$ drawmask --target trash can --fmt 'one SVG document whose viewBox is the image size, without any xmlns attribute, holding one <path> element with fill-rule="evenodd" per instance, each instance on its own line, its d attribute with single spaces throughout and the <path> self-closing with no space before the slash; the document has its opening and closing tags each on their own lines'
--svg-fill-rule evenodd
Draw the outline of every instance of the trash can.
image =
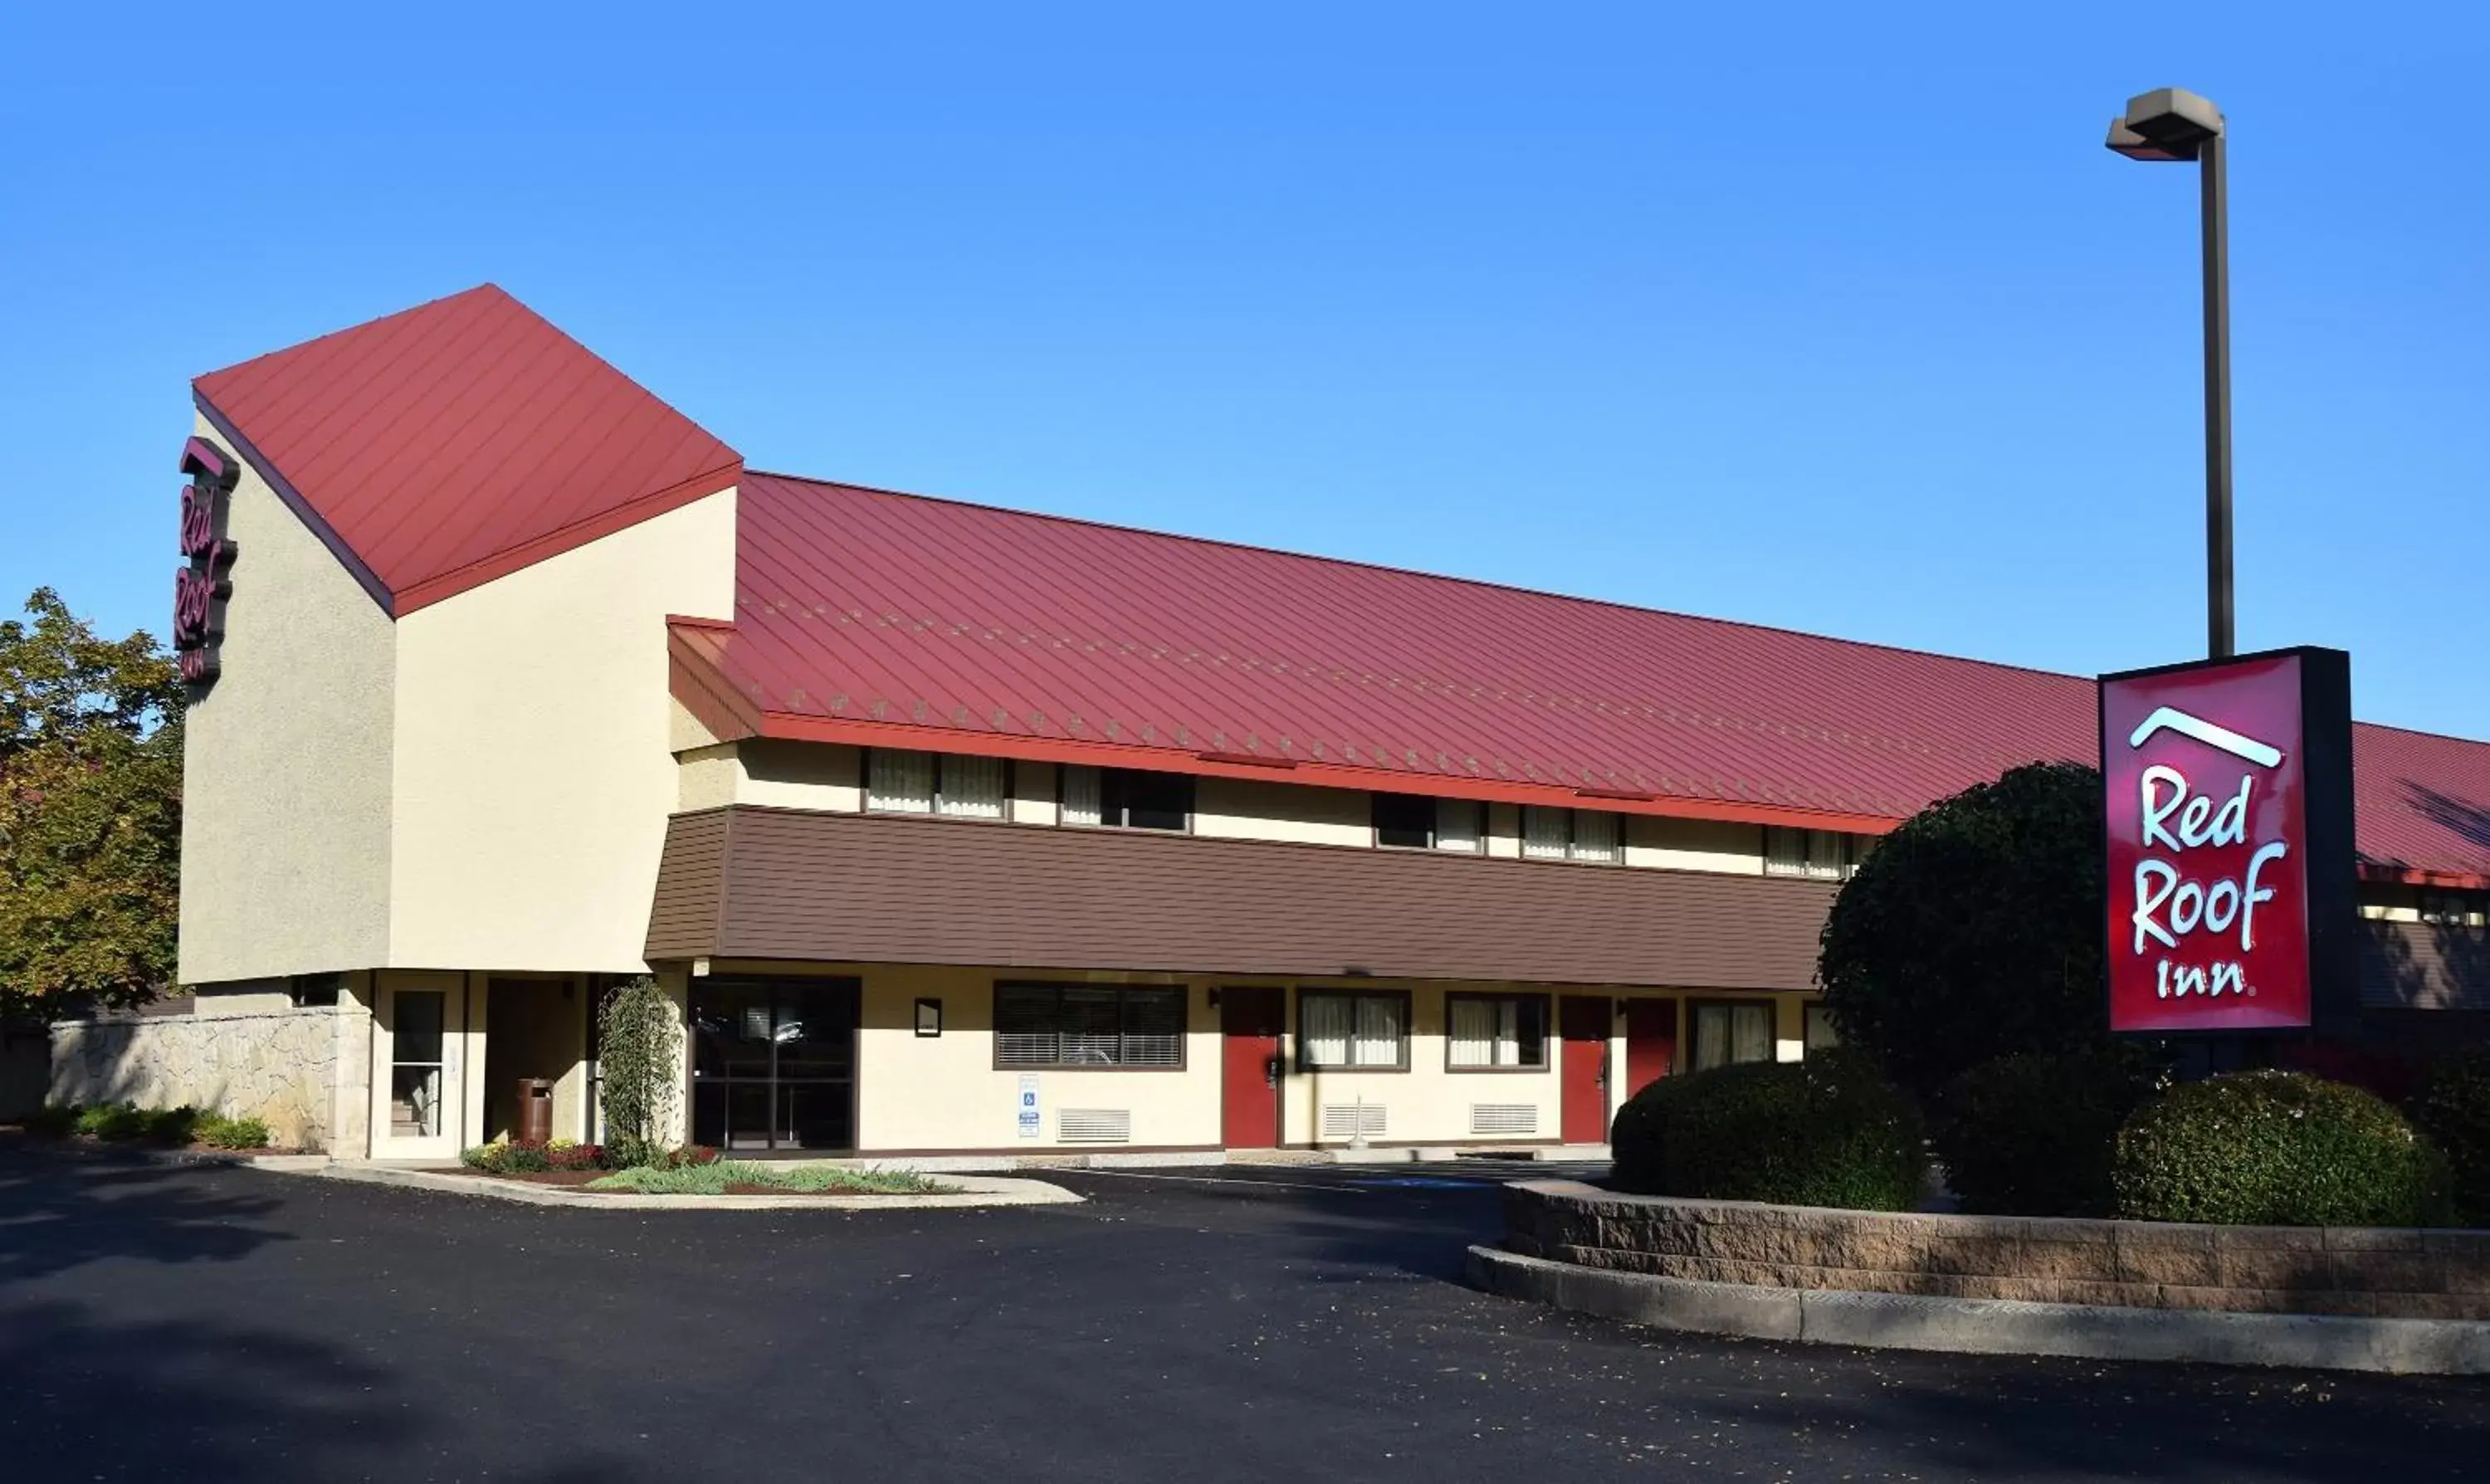
<svg viewBox="0 0 2490 1484">
<path fill-rule="evenodd" d="M 522 1078 L 516 1082 L 517 1103 L 514 1136 L 516 1142 L 542 1145 L 550 1142 L 552 1136 L 553 1111 L 553 1081 L 539 1078 Z"/>
</svg>

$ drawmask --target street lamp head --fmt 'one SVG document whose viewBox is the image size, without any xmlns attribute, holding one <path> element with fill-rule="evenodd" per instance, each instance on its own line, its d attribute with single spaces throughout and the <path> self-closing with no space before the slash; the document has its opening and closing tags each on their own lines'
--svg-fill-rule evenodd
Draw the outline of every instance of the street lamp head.
<svg viewBox="0 0 2490 1484">
<path fill-rule="evenodd" d="M 2209 100 L 2182 89 L 2159 89 L 2131 99 L 2123 117 L 2113 120 L 2106 142 L 2107 147 L 2129 158 L 2147 160 L 2186 160 L 2196 159 L 2207 142 L 2222 135 L 2225 124 L 2218 108 Z"/>
</svg>

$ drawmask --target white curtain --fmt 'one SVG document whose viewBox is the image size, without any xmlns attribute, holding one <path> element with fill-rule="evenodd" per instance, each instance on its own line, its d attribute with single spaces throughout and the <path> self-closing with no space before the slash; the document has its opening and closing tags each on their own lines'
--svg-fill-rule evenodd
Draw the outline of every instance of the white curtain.
<svg viewBox="0 0 2490 1484">
<path fill-rule="evenodd" d="M 1732 1006 L 1731 1060 L 1740 1062 L 1772 1061 L 1775 1055 L 1773 1029 L 1774 1007 L 1768 1004 L 1743 1004 Z"/>
<path fill-rule="evenodd" d="M 1480 1000 L 1452 1000 L 1449 1006 L 1450 1063 L 1455 1066 L 1471 1067 L 1494 1065 L 1496 1021 L 1493 1003 Z"/>
<path fill-rule="evenodd" d="M 933 807 L 934 758 L 926 751 L 876 748 L 872 749 L 868 789 L 868 807 L 874 810 L 917 813 L 929 813 Z"/>
<path fill-rule="evenodd" d="M 1450 1064 L 1462 1067 L 1514 1066 L 1521 1064 L 1519 1029 L 1520 1002 L 1509 1000 L 1456 999 L 1449 1002 Z"/>
<path fill-rule="evenodd" d="M 1766 857 L 1765 860 L 1766 874 L 1789 876 L 1805 875 L 1807 871 L 1807 834 L 1804 830 L 1776 827 L 1765 827 Z"/>
<path fill-rule="evenodd" d="M 1848 862 L 1847 840 L 1842 833 L 1811 829 L 1807 836 L 1807 874 L 1817 878 L 1838 879 L 1846 874 Z"/>
<path fill-rule="evenodd" d="M 1484 804 L 1476 800 L 1445 799 L 1436 800 L 1435 845 L 1437 849 L 1472 853 L 1480 849 Z"/>
<path fill-rule="evenodd" d="M 1362 1066 L 1396 1066 L 1400 1064 L 1403 1036 L 1403 1002 L 1394 996 L 1365 996 L 1357 999 L 1354 1064 Z"/>
<path fill-rule="evenodd" d="M 1066 765 L 1060 769 L 1062 823 L 1069 825 L 1095 826 L 1102 824 L 1102 795 L 1100 771 L 1095 766 Z"/>
<path fill-rule="evenodd" d="M 1523 854 L 1527 858 L 1563 859 L 1569 855 L 1569 809 L 1525 804 L 1523 808 Z"/>
<path fill-rule="evenodd" d="M 1299 1033 L 1305 1061 L 1313 1066 L 1338 1066 L 1349 1064 L 1348 1052 L 1353 1020 L 1351 1000 L 1342 996 L 1308 995 L 1301 998 Z"/>
<path fill-rule="evenodd" d="M 963 817 L 998 819 L 1004 817 L 1007 766 L 1003 759 L 948 754 L 941 759 L 940 813 Z"/>
<path fill-rule="evenodd" d="M 1574 810 L 1573 815 L 1573 835 L 1572 858 L 1578 860 L 1614 862 L 1619 855 L 1619 815 L 1594 810 Z"/>
</svg>

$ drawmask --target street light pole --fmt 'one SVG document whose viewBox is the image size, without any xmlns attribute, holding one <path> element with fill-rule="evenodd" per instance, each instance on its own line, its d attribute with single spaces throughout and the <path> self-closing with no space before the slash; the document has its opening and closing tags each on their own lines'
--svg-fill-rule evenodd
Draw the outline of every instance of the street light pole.
<svg viewBox="0 0 2490 1484">
<path fill-rule="evenodd" d="M 2199 157 L 2202 204 L 2203 304 L 2205 354 L 2206 478 L 2210 658 L 2226 658 L 2236 654 L 2233 572 L 2233 515 L 2225 136 L 2217 132 L 2203 144 Z"/>
<path fill-rule="evenodd" d="M 2213 659 L 2235 655 L 2226 180 L 2226 124 L 2212 102 L 2183 90 L 2163 89 L 2130 99 L 2126 115 L 2111 122 L 2107 147 L 2134 159 L 2158 161 L 2194 160 L 2201 165 L 2208 590 L 2208 651 Z"/>
</svg>

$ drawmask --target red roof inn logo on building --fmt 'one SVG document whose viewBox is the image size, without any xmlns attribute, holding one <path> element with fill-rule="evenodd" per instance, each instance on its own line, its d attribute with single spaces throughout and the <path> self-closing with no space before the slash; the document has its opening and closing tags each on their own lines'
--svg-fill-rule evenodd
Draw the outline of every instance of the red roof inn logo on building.
<svg viewBox="0 0 2490 1484">
<path fill-rule="evenodd" d="M 2348 658 L 2339 652 L 2304 649 L 2102 678 L 2099 692 L 2106 832 L 2110 1019 L 2114 1031 L 2157 1033 L 2306 1028 L 2330 979 L 2345 970 L 2329 956 L 2349 942 L 2352 870 Z"/>
<path fill-rule="evenodd" d="M 173 631 L 180 675 L 194 696 L 211 685 L 218 673 L 224 604 L 230 593 L 230 570 L 238 550 L 226 534 L 231 493 L 238 479 L 238 467 L 230 455 L 214 444 L 194 436 L 185 447 L 180 469 L 192 478 L 181 496 L 180 549 L 188 564 L 177 569 Z"/>
</svg>

